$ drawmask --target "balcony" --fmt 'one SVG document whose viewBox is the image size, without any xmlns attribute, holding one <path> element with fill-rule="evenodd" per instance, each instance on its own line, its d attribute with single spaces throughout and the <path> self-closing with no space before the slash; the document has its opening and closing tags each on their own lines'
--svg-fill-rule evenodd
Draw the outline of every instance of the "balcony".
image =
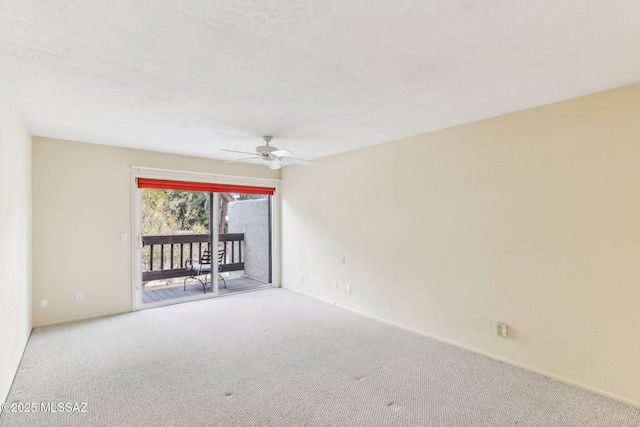
<svg viewBox="0 0 640 427">
<path fill-rule="evenodd" d="M 184 279 L 189 277 L 189 273 L 184 267 L 186 260 L 190 259 L 199 260 L 204 251 L 210 248 L 209 234 L 182 234 L 180 235 L 143 236 L 142 267 L 143 303 L 152 303 L 205 294 L 203 287 L 197 280 L 187 280 L 187 288 L 183 291 Z M 271 286 L 263 280 L 245 276 L 245 238 L 244 233 L 226 233 L 219 235 L 219 250 L 223 251 L 222 261 L 219 265 L 219 272 L 225 277 L 226 289 L 222 280 L 219 280 L 219 293 L 225 293 Z M 213 292 L 210 280 L 206 285 L 206 292 Z"/>
</svg>

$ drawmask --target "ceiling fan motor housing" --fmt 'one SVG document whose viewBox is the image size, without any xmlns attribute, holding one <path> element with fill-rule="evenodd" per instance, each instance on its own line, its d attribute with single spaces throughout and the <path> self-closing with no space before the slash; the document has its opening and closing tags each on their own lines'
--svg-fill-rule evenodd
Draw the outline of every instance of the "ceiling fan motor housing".
<svg viewBox="0 0 640 427">
<path fill-rule="evenodd" d="M 260 146 L 256 147 L 256 153 L 262 155 L 268 154 L 274 151 L 277 151 L 277 148 L 266 145 L 262 146 Z"/>
</svg>

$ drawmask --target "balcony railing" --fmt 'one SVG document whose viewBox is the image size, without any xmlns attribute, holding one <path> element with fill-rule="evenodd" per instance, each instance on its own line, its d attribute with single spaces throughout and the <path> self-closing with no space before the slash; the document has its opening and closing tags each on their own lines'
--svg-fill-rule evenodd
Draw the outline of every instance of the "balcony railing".
<svg viewBox="0 0 640 427">
<path fill-rule="evenodd" d="M 210 234 L 188 234 L 184 235 L 142 236 L 143 248 L 143 263 L 142 282 L 188 276 L 189 274 L 184 268 L 185 261 L 190 258 L 198 260 L 204 251 L 209 249 L 210 243 Z M 244 270 L 244 260 L 243 251 L 244 233 L 225 233 L 219 235 L 219 248 L 224 251 L 223 259 L 218 271 L 223 272 Z M 212 259 L 217 260 L 215 252 Z"/>
</svg>

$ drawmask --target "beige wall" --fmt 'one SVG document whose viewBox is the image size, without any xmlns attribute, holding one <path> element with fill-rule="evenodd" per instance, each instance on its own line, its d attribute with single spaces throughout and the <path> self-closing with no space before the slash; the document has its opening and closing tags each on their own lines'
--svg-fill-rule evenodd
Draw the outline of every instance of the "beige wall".
<svg viewBox="0 0 640 427">
<path fill-rule="evenodd" d="M 31 138 L 2 82 L 0 82 L 0 402 L 4 402 L 7 396 L 31 330 Z"/>
<path fill-rule="evenodd" d="M 228 164 L 218 161 L 43 138 L 33 138 L 33 322 L 36 326 L 129 311 L 133 308 L 132 291 L 132 222 L 131 166 L 140 166 L 198 172 L 269 178 L 280 178 L 265 167 L 243 164 Z M 75 302 L 75 296 L 79 291 L 84 294 L 84 302 Z M 129 242 L 119 241 L 122 232 L 129 233 Z"/>
<path fill-rule="evenodd" d="M 289 167 L 283 171 L 282 200 L 282 285 L 514 363 L 640 406 L 640 341 L 638 337 L 640 315 L 640 85 L 635 85 L 322 159 L 315 168 Z M 496 336 L 493 329 L 496 321 L 506 322 L 511 326 L 509 339 Z M 346 281 L 353 285 L 351 294 L 344 291 Z M 334 279 L 338 281 L 338 291 L 331 286 Z"/>
</svg>

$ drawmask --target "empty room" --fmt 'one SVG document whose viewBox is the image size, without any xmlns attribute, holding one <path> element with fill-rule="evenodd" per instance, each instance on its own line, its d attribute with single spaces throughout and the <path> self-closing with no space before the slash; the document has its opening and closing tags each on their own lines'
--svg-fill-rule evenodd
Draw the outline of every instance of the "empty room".
<svg viewBox="0 0 640 427">
<path fill-rule="evenodd" d="M 398 2 L 328 1 L 197 1 L 127 2 L 0 0 L 0 426 L 640 426 L 640 309 L 640 25 L 640 3 L 620 0 L 552 1 L 407 0 Z"/>
</svg>

